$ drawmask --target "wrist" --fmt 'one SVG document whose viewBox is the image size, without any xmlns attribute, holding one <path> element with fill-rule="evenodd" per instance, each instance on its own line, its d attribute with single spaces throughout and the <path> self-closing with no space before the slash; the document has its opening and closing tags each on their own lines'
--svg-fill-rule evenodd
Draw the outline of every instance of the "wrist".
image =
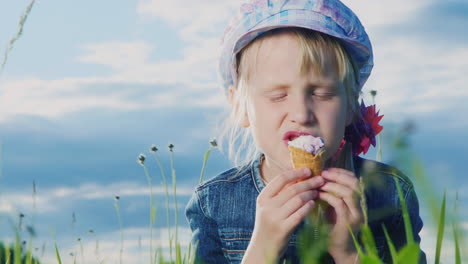
<svg viewBox="0 0 468 264">
<path fill-rule="evenodd" d="M 278 255 L 273 252 L 273 250 L 267 248 L 261 247 L 257 247 L 253 245 L 251 246 L 249 245 L 242 259 L 242 264 L 251 264 L 262 263 L 266 263 L 270 264 L 277 263 L 278 259 Z"/>
<path fill-rule="evenodd" d="M 333 253 L 335 254 L 330 253 L 336 264 L 360 264 L 360 260 L 359 255 L 357 251 L 353 251 L 355 252 L 337 253 Z"/>
<path fill-rule="evenodd" d="M 279 258 L 281 249 L 277 245 L 270 243 L 264 243 L 269 240 L 262 239 L 254 235 L 251 240 L 247 248 L 242 260 L 242 264 L 247 264 L 266 263 L 270 264 L 271 263 L 277 263 Z"/>
</svg>

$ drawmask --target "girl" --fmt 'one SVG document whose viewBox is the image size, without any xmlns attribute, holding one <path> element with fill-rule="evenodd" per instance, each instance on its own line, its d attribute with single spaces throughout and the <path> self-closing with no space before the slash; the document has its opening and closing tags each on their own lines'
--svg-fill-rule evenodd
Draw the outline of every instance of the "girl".
<svg viewBox="0 0 468 264">
<path fill-rule="evenodd" d="M 356 234 L 364 221 L 360 197 L 360 179 L 365 185 L 365 204 L 369 217 L 368 222 L 375 237 L 379 255 L 386 263 L 391 261 L 381 225 L 386 226 L 397 249 L 402 247 L 406 242 L 401 210 L 394 178 L 398 179 L 408 206 L 416 242 L 421 241 L 418 234 L 422 227 L 417 198 L 410 180 L 398 171 L 389 166 L 360 158 L 359 154 L 367 151 L 371 143 L 375 144 L 375 135 L 383 128 L 377 124 L 381 118 L 375 112 L 375 108 L 358 104 L 359 94 L 372 69 L 373 63 L 372 49 L 368 36 L 356 15 L 338 0 L 253 0 L 242 5 L 223 37 L 219 71 L 231 108 L 231 114 L 225 125 L 223 137 L 227 138 L 230 155 L 237 166 L 197 186 L 186 208 L 186 215 L 192 230 L 192 243 L 196 248 L 197 263 L 263 263 L 287 260 L 293 263 L 300 263 L 297 252 L 298 234 L 307 216 L 320 200 L 329 204 L 326 215 L 331 225 L 328 244 L 329 263 L 361 263 L 347 226 Z M 323 157 L 326 169 L 319 175 L 312 175 L 309 169 L 293 169 L 287 143 L 299 135 L 310 135 L 323 138 L 325 143 Z M 425 255 L 421 251 L 420 262 L 425 263 Z M 242 154 L 246 159 L 239 163 Z"/>
</svg>

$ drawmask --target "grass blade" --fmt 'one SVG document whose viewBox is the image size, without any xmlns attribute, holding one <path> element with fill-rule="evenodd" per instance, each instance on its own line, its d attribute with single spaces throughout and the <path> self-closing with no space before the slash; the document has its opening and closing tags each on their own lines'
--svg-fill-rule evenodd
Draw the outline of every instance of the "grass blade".
<svg viewBox="0 0 468 264">
<path fill-rule="evenodd" d="M 203 181 L 203 179 L 204 175 L 207 162 L 209 156 L 212 150 L 211 146 L 206 152 L 204 156 L 202 168 L 200 175 L 199 182 L 200 185 Z"/>
<path fill-rule="evenodd" d="M 186 263 L 190 263 L 191 255 L 191 247 L 192 243 L 190 242 L 189 241 L 188 247 L 187 260 L 188 258 L 187 262 L 183 262 Z"/>
<path fill-rule="evenodd" d="M 159 262 L 160 263 L 165 263 L 162 253 L 162 249 L 160 248 L 158 248 Z"/>
<path fill-rule="evenodd" d="M 30 239 L 28 244 L 28 248 L 26 254 L 26 264 L 31 264 L 32 262 L 32 239 Z"/>
<path fill-rule="evenodd" d="M 178 243 L 178 213 L 177 196 L 176 185 L 177 187 L 176 180 L 176 173 L 174 163 L 174 154 L 173 147 L 174 147 L 171 143 L 169 146 L 170 155 L 171 169 L 171 171 L 173 188 L 173 192 L 175 212 L 175 227 L 174 244 L 175 247 Z"/>
<path fill-rule="evenodd" d="M 5 249 L 6 258 L 5 262 L 6 264 L 10 264 L 11 260 L 10 261 L 11 255 L 11 251 L 9 246 L 6 246 Z"/>
<path fill-rule="evenodd" d="M 413 234 L 411 223 L 407 206 L 405 199 L 402 192 L 401 187 L 397 178 L 396 177 L 394 178 L 398 193 L 401 205 L 403 219 L 405 228 L 406 238 L 407 244 L 411 244 L 414 243 L 414 239 Z"/>
<path fill-rule="evenodd" d="M 119 263 L 122 264 L 122 259 L 124 247 L 123 227 L 123 226 L 121 217 L 119 204 L 120 198 L 119 196 L 115 196 L 114 202 L 114 206 L 117 214 L 120 232 L 120 246 Z"/>
<path fill-rule="evenodd" d="M 377 256 L 377 249 L 374 238 L 369 226 L 367 225 L 363 225 L 361 229 L 361 239 L 365 249 L 366 250 L 366 254 L 370 256 Z"/>
<path fill-rule="evenodd" d="M 374 256 L 364 255 L 361 259 L 360 263 L 363 264 L 382 264 L 382 261 L 376 256 Z"/>
<path fill-rule="evenodd" d="M 355 235 L 350 226 L 348 224 L 348 229 L 350 233 L 353 240 L 355 246 L 357 250 L 360 257 L 362 258 L 364 255 L 364 254 L 360 245 L 357 240 Z"/>
<path fill-rule="evenodd" d="M 166 217 L 166 222 L 168 235 L 169 239 L 172 235 L 171 234 L 170 221 L 169 202 L 169 197 L 168 186 L 164 169 L 160 160 L 155 150 L 154 152 L 154 156 L 160 170 L 161 175 L 163 180 L 163 184 L 165 193 L 165 197 Z M 172 260 L 172 250 L 170 247 L 170 254 Z"/>
<path fill-rule="evenodd" d="M 193 252 L 194 253 L 190 254 L 191 251 L 190 250 L 192 244 L 190 242 L 189 245 L 189 262 L 187 263 L 192 264 L 196 263 L 195 262 L 196 252 L 198 246 L 198 242 L 200 241 L 197 241 L 194 246 L 193 251 Z"/>
<path fill-rule="evenodd" d="M 9 43 L 4 53 L 3 59 L 1 64 L 0 67 L 0 74 L 2 73 L 7 62 L 9 53 L 10 53 L 13 48 L 16 41 L 22 36 L 23 32 L 24 25 L 35 3 L 35 0 L 31 0 L 31 1 L 26 8 L 25 12 L 23 14 L 20 18 L 20 20 L 18 24 L 18 30 L 16 33 L 9 42 Z"/>
<path fill-rule="evenodd" d="M 441 208 L 438 229 L 437 240 L 436 245 L 435 260 L 435 264 L 439 264 L 440 262 L 440 256 L 444 232 L 445 222 L 445 218 L 446 198 L 446 192 L 444 192 Z"/>
<path fill-rule="evenodd" d="M 150 189 L 150 238 L 150 264 L 154 264 L 153 255 L 153 230 L 155 219 L 156 212 L 153 203 L 153 194 L 152 179 L 147 168 L 144 163 L 143 165 L 142 163 L 146 177 L 148 185 Z"/>
<path fill-rule="evenodd" d="M 18 229 L 15 229 L 15 240 L 14 257 L 14 264 L 21 264 L 21 241 Z"/>
<path fill-rule="evenodd" d="M 458 230 L 455 224 L 452 225 L 453 229 L 454 240 L 455 248 L 455 264 L 461 264 L 461 258 L 460 247 L 458 235 Z"/>
<path fill-rule="evenodd" d="M 56 242 L 54 242 L 54 246 L 56 258 L 58 263 L 61 264 L 62 264 L 62 263 L 58 247 Z"/>
<path fill-rule="evenodd" d="M 419 259 L 420 255 L 420 248 L 418 244 L 413 242 L 414 243 L 409 243 L 406 245 L 399 251 L 397 261 L 396 263 L 414 264 L 418 264 Z"/>
<path fill-rule="evenodd" d="M 176 264 L 182 264 L 182 260 L 181 253 L 180 243 L 177 242 L 176 247 Z"/>
<path fill-rule="evenodd" d="M 62 263 L 58 247 L 56 241 L 55 235 L 53 230 L 51 227 L 50 231 L 52 235 L 52 236 L 54 239 L 54 247 L 56 259 L 59 264 L 63 264 Z"/>
<path fill-rule="evenodd" d="M 387 230 L 385 225 L 382 225 L 383 230 L 386 238 L 387 244 L 388 244 L 392 259 L 393 264 L 394 263 L 397 263 L 397 256 L 398 258 L 397 252 L 393 243 L 393 242 L 390 237 Z"/>
</svg>

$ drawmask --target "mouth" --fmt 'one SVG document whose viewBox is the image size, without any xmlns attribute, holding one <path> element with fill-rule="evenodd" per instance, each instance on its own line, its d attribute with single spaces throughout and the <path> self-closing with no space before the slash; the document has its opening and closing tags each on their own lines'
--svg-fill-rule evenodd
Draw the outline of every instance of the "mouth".
<svg viewBox="0 0 468 264">
<path fill-rule="evenodd" d="M 288 146 L 288 142 L 293 140 L 298 137 L 304 135 L 313 135 L 310 133 L 299 131 L 289 131 L 285 133 L 283 137 L 283 141 L 285 142 L 286 146 Z"/>
</svg>

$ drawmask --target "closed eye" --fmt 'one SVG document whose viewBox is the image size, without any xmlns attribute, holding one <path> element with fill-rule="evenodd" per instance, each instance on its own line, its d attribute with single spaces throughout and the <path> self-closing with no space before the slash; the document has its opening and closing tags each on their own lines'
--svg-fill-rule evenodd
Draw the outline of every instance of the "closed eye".
<svg viewBox="0 0 468 264">
<path fill-rule="evenodd" d="M 311 95 L 321 100 L 329 100 L 336 96 L 336 95 L 337 94 L 333 93 L 316 92 Z"/>
<path fill-rule="evenodd" d="M 287 94 L 285 93 L 281 94 L 278 94 L 270 96 L 270 100 L 273 102 L 279 102 L 284 100 L 285 98 L 286 100 Z"/>
</svg>

